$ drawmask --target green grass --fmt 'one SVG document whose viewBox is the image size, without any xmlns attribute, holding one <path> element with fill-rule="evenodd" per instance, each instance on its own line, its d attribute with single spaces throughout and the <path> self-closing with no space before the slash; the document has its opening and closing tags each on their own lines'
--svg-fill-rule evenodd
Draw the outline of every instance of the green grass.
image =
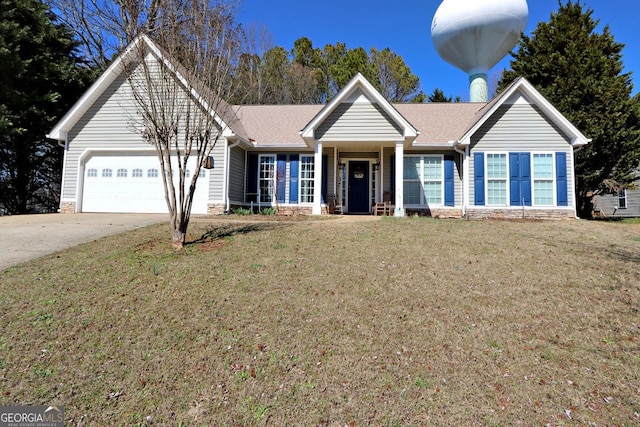
<svg viewBox="0 0 640 427">
<path fill-rule="evenodd" d="M 640 228 L 637 224 L 577 221 L 527 222 L 410 219 L 355 222 L 346 220 L 237 222 L 217 219 L 195 221 L 190 228 L 192 243 L 180 254 L 172 252 L 166 224 L 106 238 L 9 269 L 0 275 L 0 404 L 65 404 L 66 425 L 203 425 L 398 426 L 421 425 L 639 425 L 640 412 Z"/>
<path fill-rule="evenodd" d="M 624 224 L 640 224 L 640 218 L 625 218 L 620 221 Z"/>
</svg>

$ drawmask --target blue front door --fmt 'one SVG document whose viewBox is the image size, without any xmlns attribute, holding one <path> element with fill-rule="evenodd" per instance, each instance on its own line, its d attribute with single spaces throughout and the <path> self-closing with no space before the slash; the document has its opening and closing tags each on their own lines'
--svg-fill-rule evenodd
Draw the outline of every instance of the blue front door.
<svg viewBox="0 0 640 427">
<path fill-rule="evenodd" d="M 350 161 L 349 164 L 348 191 L 348 213 L 370 213 L 369 183 L 369 161 Z"/>
</svg>

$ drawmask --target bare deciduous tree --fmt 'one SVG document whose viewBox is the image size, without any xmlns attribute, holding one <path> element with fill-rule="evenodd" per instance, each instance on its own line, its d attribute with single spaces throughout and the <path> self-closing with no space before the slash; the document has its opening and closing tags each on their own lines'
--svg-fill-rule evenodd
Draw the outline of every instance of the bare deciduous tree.
<svg viewBox="0 0 640 427">
<path fill-rule="evenodd" d="M 112 55 L 124 51 L 122 64 L 134 102 L 134 110 L 129 113 L 132 128 L 139 132 L 143 138 L 155 147 L 163 180 L 174 248 L 182 248 L 185 243 L 195 189 L 201 170 L 206 164 L 215 145 L 224 139 L 223 135 L 236 117 L 232 108 L 225 100 L 231 97 L 229 79 L 232 69 L 236 64 L 241 42 L 241 27 L 235 23 L 236 0 L 52 0 L 63 13 L 64 19 L 75 27 L 87 53 L 92 55 L 96 64 L 107 63 Z"/>
<path fill-rule="evenodd" d="M 77 38 L 80 43 L 81 52 L 92 67 L 105 68 L 111 60 L 136 38 L 140 34 L 144 33 L 151 34 L 156 30 L 159 16 L 169 0 L 45 0 L 56 13 L 59 19 L 69 27 L 75 29 Z"/>
<path fill-rule="evenodd" d="M 160 12 L 163 16 L 156 19 L 164 21 L 150 37 L 141 35 L 131 47 L 134 60 L 126 62 L 125 70 L 136 105 L 134 124 L 144 138 L 156 148 L 164 183 L 165 196 L 170 216 L 173 244 L 175 248 L 181 248 L 185 243 L 195 189 L 201 168 L 205 166 L 215 145 L 223 139 L 223 135 L 236 116 L 232 108 L 224 99 L 229 95 L 229 75 L 238 51 L 240 29 L 234 23 L 232 9 L 222 4 L 190 3 L 183 2 L 165 6 Z M 189 166 L 194 170 L 192 176 L 186 176 Z"/>
</svg>

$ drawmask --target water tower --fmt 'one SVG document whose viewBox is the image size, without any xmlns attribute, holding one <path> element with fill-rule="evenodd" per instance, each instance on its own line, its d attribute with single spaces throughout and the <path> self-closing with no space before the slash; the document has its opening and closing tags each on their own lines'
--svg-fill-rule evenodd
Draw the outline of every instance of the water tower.
<svg viewBox="0 0 640 427">
<path fill-rule="evenodd" d="M 528 8 L 526 0 L 444 0 L 437 10 L 433 19 L 431 30 L 432 41 L 438 53 L 444 60 L 467 73 L 470 77 L 470 102 L 486 102 L 488 98 L 487 72 L 495 65 L 510 51 L 514 48 L 526 26 L 528 15 Z"/>
</svg>

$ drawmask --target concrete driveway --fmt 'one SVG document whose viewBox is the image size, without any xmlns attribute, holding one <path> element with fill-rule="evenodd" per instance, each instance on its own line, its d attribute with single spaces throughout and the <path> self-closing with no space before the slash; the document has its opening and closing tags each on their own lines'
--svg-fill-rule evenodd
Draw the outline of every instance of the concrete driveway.
<svg viewBox="0 0 640 427">
<path fill-rule="evenodd" d="M 168 216 L 164 214 L 61 214 L 53 214 L 0 216 L 0 272 L 4 271 L 7 267 L 35 259 L 48 254 L 102 237 L 123 232 L 155 223 L 168 221 Z"/>
</svg>

